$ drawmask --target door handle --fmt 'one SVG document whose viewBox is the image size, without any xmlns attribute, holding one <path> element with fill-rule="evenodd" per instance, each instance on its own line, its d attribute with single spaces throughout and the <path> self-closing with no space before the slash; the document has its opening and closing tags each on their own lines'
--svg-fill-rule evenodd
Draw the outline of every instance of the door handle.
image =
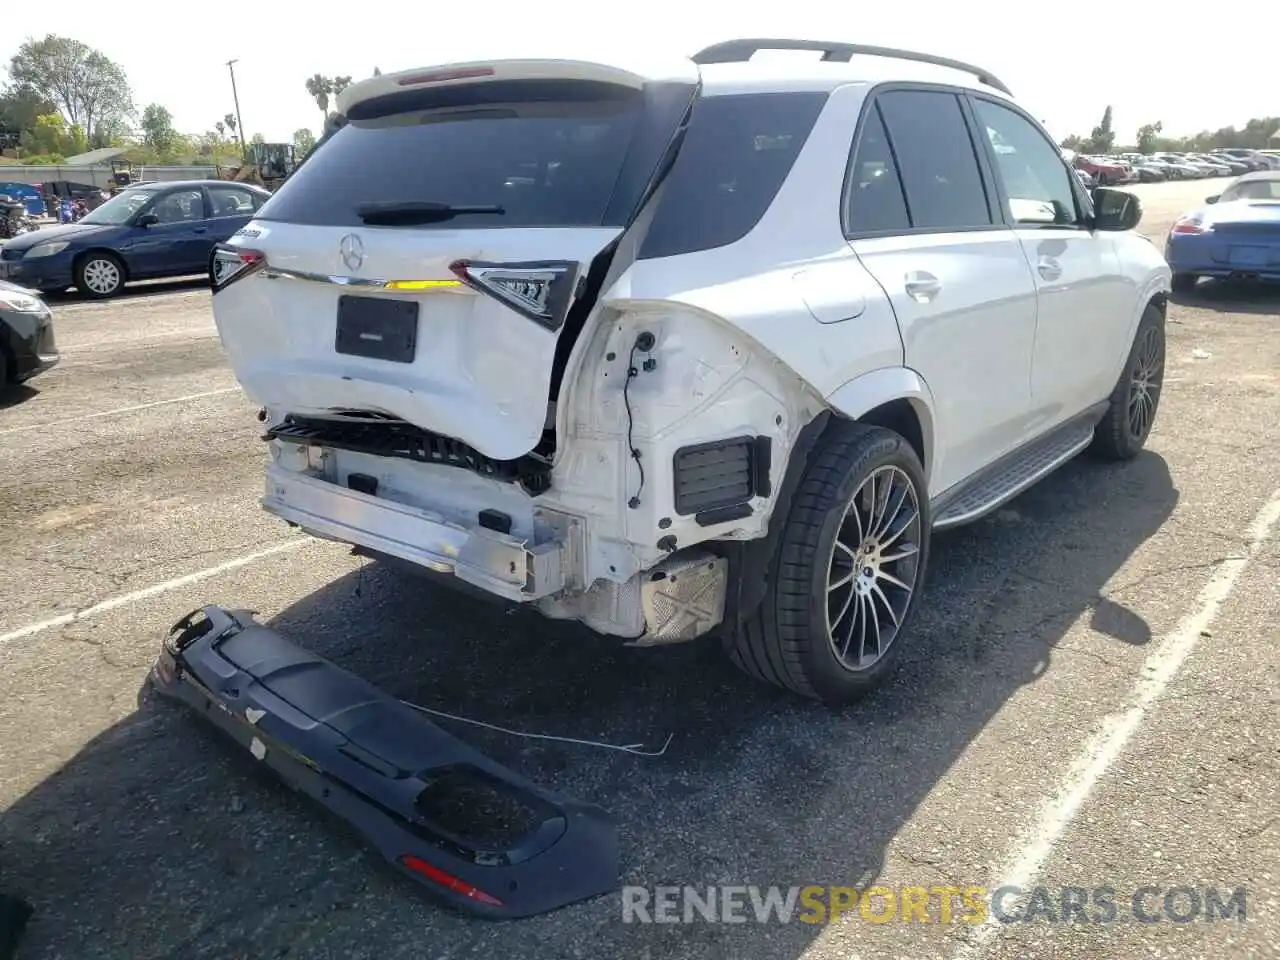
<svg viewBox="0 0 1280 960">
<path fill-rule="evenodd" d="M 1037 271 L 1044 280 L 1049 281 L 1054 281 L 1060 278 L 1062 274 L 1062 269 L 1060 264 L 1056 259 L 1049 257 L 1040 257 L 1037 263 Z"/>
<path fill-rule="evenodd" d="M 904 285 L 907 294 L 913 299 L 921 303 L 931 302 L 941 290 L 941 281 L 933 274 L 923 271 L 912 271 L 905 274 Z"/>
</svg>

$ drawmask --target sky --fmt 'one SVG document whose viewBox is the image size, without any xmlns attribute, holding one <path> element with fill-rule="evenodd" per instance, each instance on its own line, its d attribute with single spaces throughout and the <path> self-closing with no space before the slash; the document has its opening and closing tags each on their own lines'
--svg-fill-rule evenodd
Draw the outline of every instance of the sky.
<svg viewBox="0 0 1280 960">
<path fill-rule="evenodd" d="M 72 36 L 101 50 L 126 70 L 139 108 L 156 101 L 167 107 L 183 133 L 205 132 L 234 107 L 226 60 L 238 59 L 235 69 L 244 127 L 271 140 L 289 140 L 300 126 L 319 131 L 323 116 L 303 85 L 314 72 L 364 79 L 378 66 L 384 73 L 445 63 L 514 56 L 610 60 L 640 49 L 662 54 L 689 55 L 714 42 L 737 37 L 804 37 L 916 49 L 975 63 L 996 74 L 1058 139 L 1072 133 L 1087 135 L 1110 103 L 1119 140 L 1131 142 L 1138 126 L 1159 120 L 1169 135 L 1184 135 L 1280 113 L 1272 30 L 1235 29 L 1204 8 L 1185 6 L 1188 16 L 1175 15 L 1170 4 L 1140 2 L 1108 4 L 1074 3 L 1046 4 L 1020 0 L 895 0 L 879 3 L 802 0 L 768 3 L 679 0 L 645 0 L 641 3 L 505 0 L 469 5 L 363 0 L 355 3 L 291 2 L 213 5 L 226 15 L 158 14 L 156 5 L 119 17 L 104 15 L 101 0 L 61 0 L 56 18 L 7 17 L 0 58 L 5 65 L 25 36 L 53 32 Z M 1241 0 L 1223 17 L 1259 24 L 1268 0 Z"/>
</svg>

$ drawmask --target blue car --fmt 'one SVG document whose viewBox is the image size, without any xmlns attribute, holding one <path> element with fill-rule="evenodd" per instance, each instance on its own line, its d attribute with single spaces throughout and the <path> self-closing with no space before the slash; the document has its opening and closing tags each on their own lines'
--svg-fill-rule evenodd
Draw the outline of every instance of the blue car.
<svg viewBox="0 0 1280 960">
<path fill-rule="evenodd" d="M 1219 195 L 1206 198 L 1206 206 L 1186 214 L 1175 222 L 1166 241 L 1165 256 L 1173 273 L 1172 285 L 1175 291 L 1184 292 L 1191 290 L 1201 276 L 1280 280 L 1280 170 L 1267 170 L 1247 174 L 1235 180 Z"/>
<path fill-rule="evenodd" d="M 5 242 L 0 249 L 0 279 L 45 292 L 59 292 L 73 286 L 86 296 L 99 299 L 117 295 L 127 282 L 206 273 L 210 268 L 213 248 L 246 225 L 271 194 L 256 186 L 217 180 L 155 183 L 126 189 L 75 223 L 39 229 Z"/>
</svg>

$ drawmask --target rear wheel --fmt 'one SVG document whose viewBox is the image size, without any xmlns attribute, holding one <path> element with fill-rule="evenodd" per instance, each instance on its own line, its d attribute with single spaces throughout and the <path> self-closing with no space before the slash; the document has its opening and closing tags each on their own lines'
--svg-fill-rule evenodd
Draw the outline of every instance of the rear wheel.
<svg viewBox="0 0 1280 960">
<path fill-rule="evenodd" d="M 1091 452 L 1106 460 L 1129 460 L 1137 456 L 1144 447 L 1153 425 L 1162 391 L 1165 356 L 1165 319 L 1155 305 L 1149 305 L 1144 313 L 1132 345 L 1125 368 L 1111 395 L 1108 411 L 1096 427 Z"/>
<path fill-rule="evenodd" d="M 77 289 L 86 296 L 97 299 L 107 298 L 115 295 L 124 287 L 125 271 L 122 261 L 113 254 L 105 252 L 95 252 L 89 254 L 80 261 L 75 270 L 75 281 Z"/>
<path fill-rule="evenodd" d="M 763 603 L 742 628 L 728 638 L 731 658 L 746 673 L 801 695 L 834 704 L 850 702 L 878 685 L 888 674 L 902 646 L 925 576 L 931 534 L 927 492 L 920 461 L 906 439 L 888 430 L 857 423 L 840 423 L 829 430 L 812 456 L 788 510 Z"/>
</svg>

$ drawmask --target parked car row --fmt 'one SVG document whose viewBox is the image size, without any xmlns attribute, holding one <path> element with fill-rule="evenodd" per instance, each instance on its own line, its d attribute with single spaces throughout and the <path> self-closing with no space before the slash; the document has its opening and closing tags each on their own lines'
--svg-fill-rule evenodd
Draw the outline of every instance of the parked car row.
<svg viewBox="0 0 1280 960">
<path fill-rule="evenodd" d="M 1214 150 L 1208 153 L 1183 153 L 1159 152 L 1151 154 L 1127 153 L 1111 156 L 1077 154 L 1067 150 L 1063 152 L 1077 171 L 1086 174 L 1099 186 L 1127 183 L 1237 176 L 1253 172 L 1280 168 L 1280 154 L 1240 148 Z"/>
</svg>

